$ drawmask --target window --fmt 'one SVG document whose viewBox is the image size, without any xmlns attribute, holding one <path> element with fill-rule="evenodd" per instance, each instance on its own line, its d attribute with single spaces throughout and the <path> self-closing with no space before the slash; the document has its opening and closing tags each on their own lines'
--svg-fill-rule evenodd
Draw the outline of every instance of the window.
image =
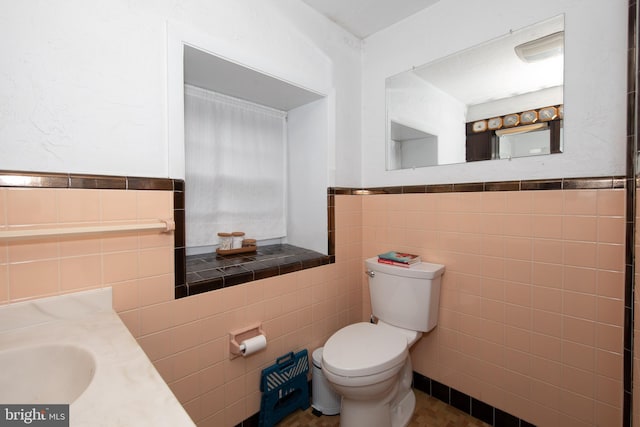
<svg viewBox="0 0 640 427">
<path fill-rule="evenodd" d="M 286 112 L 263 106 L 189 85 L 185 85 L 185 165 L 186 243 L 190 254 L 209 252 L 218 244 L 217 232 L 245 231 L 247 237 L 261 240 L 278 239 L 286 236 L 287 224 L 286 171 L 287 135 Z"/>
</svg>

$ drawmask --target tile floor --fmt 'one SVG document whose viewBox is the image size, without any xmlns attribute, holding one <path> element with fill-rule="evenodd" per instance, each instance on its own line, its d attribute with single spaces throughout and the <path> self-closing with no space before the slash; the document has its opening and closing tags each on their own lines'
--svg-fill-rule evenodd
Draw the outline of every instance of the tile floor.
<svg viewBox="0 0 640 427">
<path fill-rule="evenodd" d="M 445 403 L 418 390 L 415 390 L 416 396 L 416 409 L 408 427 L 489 427 L 489 425 Z M 339 426 L 339 416 L 322 416 L 318 417 L 313 415 L 311 407 L 305 411 L 297 411 L 291 414 L 279 423 L 277 427 L 335 427 Z"/>
</svg>

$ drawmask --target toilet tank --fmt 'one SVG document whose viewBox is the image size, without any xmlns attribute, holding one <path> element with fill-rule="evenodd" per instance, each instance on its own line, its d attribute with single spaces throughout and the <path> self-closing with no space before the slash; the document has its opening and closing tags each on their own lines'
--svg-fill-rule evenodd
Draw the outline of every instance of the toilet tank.
<svg viewBox="0 0 640 427">
<path fill-rule="evenodd" d="M 409 330 L 427 332 L 434 328 L 438 321 L 441 279 L 445 269 L 444 265 L 425 262 L 415 263 L 409 268 L 378 263 L 376 256 L 365 260 L 365 265 L 368 278 L 372 309 L 373 315 L 386 323 Z"/>
</svg>

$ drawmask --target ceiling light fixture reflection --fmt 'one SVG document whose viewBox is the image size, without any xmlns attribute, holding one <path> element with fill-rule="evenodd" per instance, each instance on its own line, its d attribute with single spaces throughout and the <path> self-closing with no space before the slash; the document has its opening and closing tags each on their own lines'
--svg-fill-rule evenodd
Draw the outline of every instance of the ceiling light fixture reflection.
<svg viewBox="0 0 640 427">
<path fill-rule="evenodd" d="M 506 129 L 503 129 L 495 131 L 496 136 L 501 137 L 499 136 L 524 133 L 548 128 L 548 123 L 537 123 L 533 124 Z"/>
<path fill-rule="evenodd" d="M 564 31 L 559 31 L 516 46 L 514 49 L 520 59 L 525 62 L 535 62 L 539 61 L 563 54 L 564 46 Z"/>
</svg>

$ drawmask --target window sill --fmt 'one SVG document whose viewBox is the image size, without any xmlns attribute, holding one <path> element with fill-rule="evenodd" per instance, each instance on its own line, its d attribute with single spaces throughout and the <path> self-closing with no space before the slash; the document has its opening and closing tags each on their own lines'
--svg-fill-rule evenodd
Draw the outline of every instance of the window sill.
<svg viewBox="0 0 640 427">
<path fill-rule="evenodd" d="M 187 296 L 224 288 L 271 277 L 290 273 L 331 263 L 333 257 L 310 250 L 286 244 L 278 244 L 259 247 L 256 252 L 222 256 L 217 254 L 190 255 L 186 257 Z"/>
</svg>

